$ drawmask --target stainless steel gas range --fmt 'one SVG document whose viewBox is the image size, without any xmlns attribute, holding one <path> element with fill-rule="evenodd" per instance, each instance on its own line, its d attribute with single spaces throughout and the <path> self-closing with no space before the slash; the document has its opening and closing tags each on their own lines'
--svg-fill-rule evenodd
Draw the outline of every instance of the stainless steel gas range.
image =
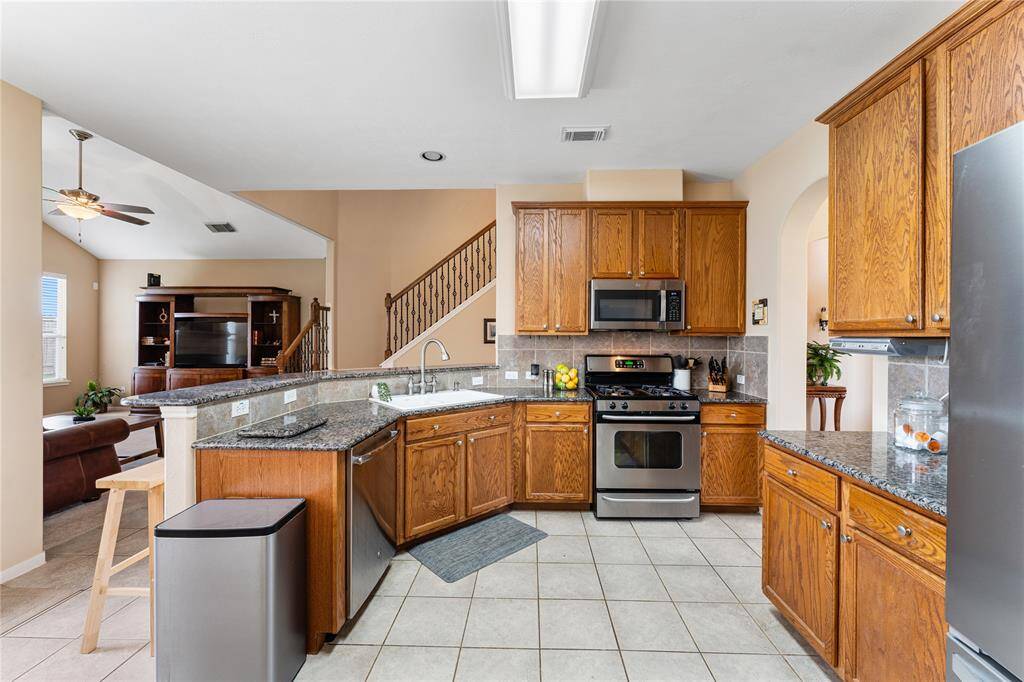
<svg viewBox="0 0 1024 682">
<path fill-rule="evenodd" d="M 693 518 L 699 516 L 700 464 L 700 404 L 694 394 L 672 388 L 672 364 L 670 356 L 612 355 L 587 355 L 585 361 L 584 383 L 595 396 L 595 515 L 600 518 Z"/>
</svg>

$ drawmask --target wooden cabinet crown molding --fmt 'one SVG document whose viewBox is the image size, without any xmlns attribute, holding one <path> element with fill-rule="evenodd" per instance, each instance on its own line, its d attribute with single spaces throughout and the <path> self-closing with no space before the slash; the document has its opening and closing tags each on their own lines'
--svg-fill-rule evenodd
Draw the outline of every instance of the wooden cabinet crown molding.
<svg viewBox="0 0 1024 682">
<path fill-rule="evenodd" d="M 1002 0 L 973 0 L 968 2 L 904 50 L 816 118 L 819 123 L 830 124 L 893 78 L 899 77 L 910 65 L 919 60 L 946 40 L 954 36 L 979 17 L 995 7 L 1004 5 L 1011 8 L 1020 4 L 1016 1 Z"/>
<path fill-rule="evenodd" d="M 552 202 L 514 201 L 510 203 L 513 210 L 527 209 L 568 208 L 584 209 L 589 208 L 660 208 L 671 209 L 704 208 L 740 209 L 748 207 L 749 201 L 578 201 Z"/>
</svg>

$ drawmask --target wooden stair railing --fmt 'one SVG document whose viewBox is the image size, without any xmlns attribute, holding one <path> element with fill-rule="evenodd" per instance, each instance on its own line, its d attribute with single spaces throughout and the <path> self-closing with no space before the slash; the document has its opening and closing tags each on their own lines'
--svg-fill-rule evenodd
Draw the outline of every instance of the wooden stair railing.
<svg viewBox="0 0 1024 682">
<path fill-rule="evenodd" d="M 496 275 L 496 222 L 492 221 L 395 295 L 387 293 L 384 299 L 387 321 L 385 359 L 406 345 L 492 281 Z"/>
<path fill-rule="evenodd" d="M 328 338 L 330 308 L 321 305 L 316 297 L 310 304 L 310 317 L 300 332 L 287 348 L 279 353 L 276 362 L 279 373 L 305 372 L 329 369 L 329 349 Z"/>
</svg>

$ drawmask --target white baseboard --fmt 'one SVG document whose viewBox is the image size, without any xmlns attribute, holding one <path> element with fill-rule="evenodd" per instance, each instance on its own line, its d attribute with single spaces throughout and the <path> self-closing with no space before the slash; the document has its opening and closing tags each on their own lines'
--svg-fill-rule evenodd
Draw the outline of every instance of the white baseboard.
<svg viewBox="0 0 1024 682">
<path fill-rule="evenodd" d="M 46 556 L 45 551 L 39 554 L 6 569 L 0 572 L 0 583 L 5 583 L 26 573 L 44 564 L 46 560 Z"/>
</svg>

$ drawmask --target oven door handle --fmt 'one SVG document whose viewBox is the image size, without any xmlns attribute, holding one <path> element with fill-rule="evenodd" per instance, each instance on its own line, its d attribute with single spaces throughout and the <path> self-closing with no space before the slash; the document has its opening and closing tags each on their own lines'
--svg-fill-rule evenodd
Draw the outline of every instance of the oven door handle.
<svg viewBox="0 0 1024 682">
<path fill-rule="evenodd" d="M 642 422 L 650 422 L 650 421 L 679 423 L 696 422 L 697 416 L 684 416 L 680 417 L 660 416 L 630 416 L 608 415 L 602 415 L 599 419 L 609 421 Z"/>
<path fill-rule="evenodd" d="M 632 502 L 655 503 L 674 504 L 691 502 L 695 500 L 697 496 L 691 496 L 684 498 L 673 498 L 669 499 L 663 498 L 627 498 L 611 497 L 602 493 L 601 498 L 609 502 L 616 502 L 627 503 Z"/>
</svg>

